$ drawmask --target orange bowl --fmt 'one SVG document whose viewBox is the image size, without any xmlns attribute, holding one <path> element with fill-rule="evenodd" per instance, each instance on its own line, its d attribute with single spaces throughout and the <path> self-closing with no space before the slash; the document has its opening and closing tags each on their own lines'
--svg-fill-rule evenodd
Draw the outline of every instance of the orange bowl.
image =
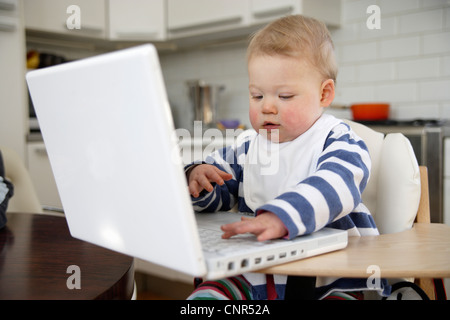
<svg viewBox="0 0 450 320">
<path fill-rule="evenodd" d="M 351 105 L 352 114 L 353 116 L 353 120 L 360 121 L 370 121 L 383 120 L 387 120 L 389 116 L 389 111 L 390 105 L 386 103 L 365 103 L 361 104 L 355 104 Z"/>
</svg>

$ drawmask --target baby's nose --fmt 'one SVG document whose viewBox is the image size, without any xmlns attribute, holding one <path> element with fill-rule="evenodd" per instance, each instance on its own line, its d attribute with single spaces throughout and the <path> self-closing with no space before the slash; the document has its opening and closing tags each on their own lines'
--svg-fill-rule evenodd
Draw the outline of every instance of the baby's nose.
<svg viewBox="0 0 450 320">
<path fill-rule="evenodd" d="M 272 114 L 277 114 L 278 110 L 278 109 L 275 103 L 272 102 L 274 101 L 266 100 L 263 105 L 262 110 L 263 113 Z"/>
</svg>

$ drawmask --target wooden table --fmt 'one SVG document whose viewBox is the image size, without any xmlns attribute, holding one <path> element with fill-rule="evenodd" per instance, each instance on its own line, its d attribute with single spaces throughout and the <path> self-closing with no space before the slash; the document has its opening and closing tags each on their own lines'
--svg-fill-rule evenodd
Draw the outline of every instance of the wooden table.
<svg viewBox="0 0 450 320">
<path fill-rule="evenodd" d="M 337 251 L 306 259 L 275 266 L 257 271 L 262 273 L 306 276 L 352 277 L 365 278 L 373 274 L 369 266 L 377 266 L 383 278 L 413 277 L 418 278 L 450 278 L 450 227 L 442 224 L 416 223 L 411 229 L 398 233 L 375 236 L 357 237 L 349 237 L 349 242 L 347 248 Z"/>
<path fill-rule="evenodd" d="M 134 281 L 133 258 L 72 238 L 70 234 L 64 217 L 37 214 L 11 213 L 8 217 L 8 221 L 6 227 L 0 230 L 0 299 L 130 299 L 133 293 Z M 80 267 L 78 272 L 67 268 L 72 265 Z M 81 289 L 73 288 L 75 284 L 80 284 Z"/>
</svg>

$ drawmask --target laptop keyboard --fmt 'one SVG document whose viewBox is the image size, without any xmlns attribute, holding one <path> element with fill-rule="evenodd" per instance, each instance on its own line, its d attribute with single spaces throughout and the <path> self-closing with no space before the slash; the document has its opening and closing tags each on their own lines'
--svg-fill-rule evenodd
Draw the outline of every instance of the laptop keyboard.
<svg viewBox="0 0 450 320">
<path fill-rule="evenodd" d="M 250 249 L 264 245 L 264 242 L 260 242 L 256 240 L 255 236 L 250 234 L 246 234 L 234 236 L 229 239 L 221 239 L 223 232 L 215 230 L 200 228 L 199 231 L 200 238 L 202 245 L 203 250 L 207 252 L 215 253 L 220 252 L 225 253 L 240 250 Z"/>
</svg>

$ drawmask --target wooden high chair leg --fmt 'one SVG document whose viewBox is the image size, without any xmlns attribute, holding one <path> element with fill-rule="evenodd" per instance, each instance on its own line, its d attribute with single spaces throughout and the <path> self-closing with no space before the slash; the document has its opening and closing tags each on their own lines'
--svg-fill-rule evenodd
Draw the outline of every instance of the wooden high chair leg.
<svg viewBox="0 0 450 320">
<path fill-rule="evenodd" d="M 418 278 L 420 279 L 415 279 L 415 284 L 419 286 L 427 295 L 430 299 L 431 300 L 435 300 L 435 293 L 433 279 L 431 278 Z"/>
</svg>

